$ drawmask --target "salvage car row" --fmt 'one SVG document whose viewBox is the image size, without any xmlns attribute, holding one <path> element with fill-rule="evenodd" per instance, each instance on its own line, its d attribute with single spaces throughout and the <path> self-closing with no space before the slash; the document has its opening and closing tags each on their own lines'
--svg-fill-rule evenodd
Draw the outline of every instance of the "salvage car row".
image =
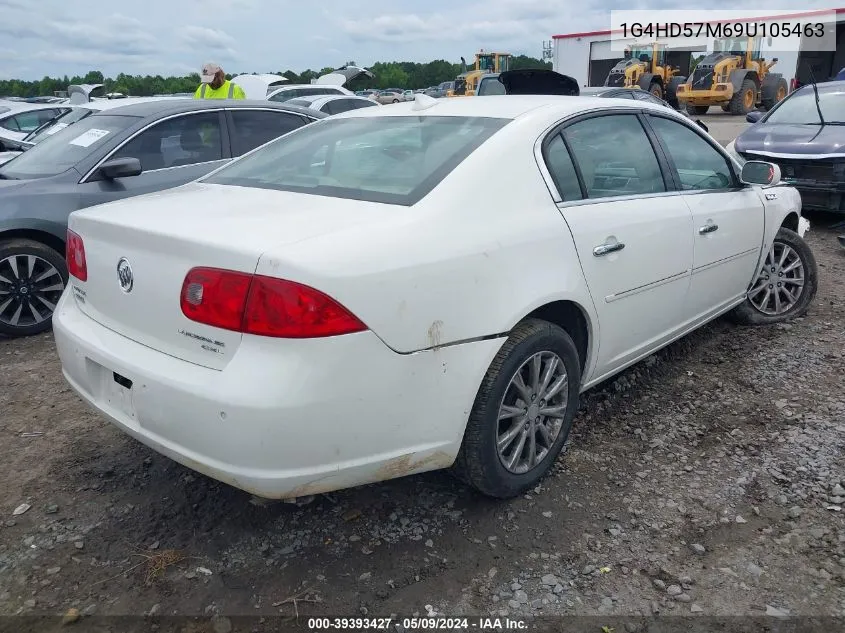
<svg viewBox="0 0 845 633">
<path fill-rule="evenodd" d="M 816 262 L 805 241 L 799 193 L 781 185 L 778 165 L 752 159 L 740 165 L 699 126 L 671 108 L 634 99 L 550 96 L 514 70 L 500 78 L 507 94 L 478 98 L 435 99 L 422 95 L 386 108 L 365 107 L 329 117 L 290 104 L 262 101 L 141 103 L 91 115 L 63 129 L 0 168 L 0 194 L 13 219 L 37 216 L 48 243 L 37 244 L 32 228 L 19 230 L 0 253 L 0 317 L 39 332 L 52 324 L 65 378 L 83 399 L 126 433 L 186 466 L 262 497 L 291 498 L 447 467 L 484 494 L 509 498 L 534 486 L 550 469 L 568 436 L 580 393 L 724 313 L 745 324 L 775 323 L 805 314 L 817 290 Z M 74 208 L 44 211 L 69 199 L 79 201 Z"/>
</svg>

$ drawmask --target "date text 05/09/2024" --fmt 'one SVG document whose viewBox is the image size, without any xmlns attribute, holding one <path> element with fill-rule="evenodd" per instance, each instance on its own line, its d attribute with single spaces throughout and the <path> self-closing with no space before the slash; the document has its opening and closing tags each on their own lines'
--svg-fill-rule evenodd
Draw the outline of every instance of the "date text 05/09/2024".
<svg viewBox="0 0 845 633">
<path fill-rule="evenodd" d="M 812 38 L 824 38 L 826 24 L 821 22 L 809 23 L 791 22 L 747 22 L 739 21 L 710 23 L 700 22 L 657 23 L 623 22 L 619 26 L 623 38 L 631 37 L 636 38 L 646 37 L 651 38 L 741 38 L 746 37 L 781 38 L 797 36 Z"/>
<path fill-rule="evenodd" d="M 528 622 L 519 619 L 490 617 L 430 617 L 383 618 L 309 618 L 307 624 L 310 631 L 335 630 L 350 630 L 354 631 L 367 630 L 414 631 L 420 630 L 441 631 L 519 631 L 528 629 Z"/>
</svg>

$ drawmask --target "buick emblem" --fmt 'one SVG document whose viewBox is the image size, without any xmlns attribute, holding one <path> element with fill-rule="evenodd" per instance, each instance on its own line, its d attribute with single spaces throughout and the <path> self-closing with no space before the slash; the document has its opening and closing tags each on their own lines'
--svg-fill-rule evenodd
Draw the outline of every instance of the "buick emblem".
<svg viewBox="0 0 845 633">
<path fill-rule="evenodd" d="M 125 257 L 120 259 L 117 265 L 117 275 L 120 286 L 124 293 L 128 293 L 132 290 L 134 282 L 134 276 L 129 262 Z"/>
</svg>

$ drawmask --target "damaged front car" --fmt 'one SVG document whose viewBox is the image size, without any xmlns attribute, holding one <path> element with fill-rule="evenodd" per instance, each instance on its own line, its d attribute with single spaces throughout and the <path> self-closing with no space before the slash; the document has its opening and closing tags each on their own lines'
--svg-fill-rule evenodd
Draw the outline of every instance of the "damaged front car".
<svg viewBox="0 0 845 633">
<path fill-rule="evenodd" d="M 845 213 L 845 81 L 834 81 L 816 85 L 807 85 L 794 92 L 767 113 L 750 112 L 746 119 L 753 124 L 725 148 L 739 161 L 762 160 L 777 164 L 781 168 L 783 182 L 796 188 L 801 194 L 804 209 Z"/>
</svg>

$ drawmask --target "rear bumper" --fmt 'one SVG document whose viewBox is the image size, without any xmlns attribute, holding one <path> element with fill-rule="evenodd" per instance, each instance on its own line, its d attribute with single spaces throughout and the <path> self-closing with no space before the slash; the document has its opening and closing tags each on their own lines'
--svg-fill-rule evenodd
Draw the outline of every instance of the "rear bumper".
<svg viewBox="0 0 845 633">
<path fill-rule="evenodd" d="M 483 376 L 503 340 L 480 342 L 406 355 L 394 353 L 371 332 L 314 340 L 282 340 L 245 336 L 235 356 L 223 371 L 204 368 L 143 346 L 104 327 L 81 312 L 69 292 L 63 295 L 53 318 L 55 338 L 65 377 L 79 396 L 127 434 L 189 468 L 259 496 L 273 498 L 305 496 L 450 466 L 456 457 L 470 410 Z M 129 390 L 115 383 L 114 372 L 133 382 Z"/>
</svg>

